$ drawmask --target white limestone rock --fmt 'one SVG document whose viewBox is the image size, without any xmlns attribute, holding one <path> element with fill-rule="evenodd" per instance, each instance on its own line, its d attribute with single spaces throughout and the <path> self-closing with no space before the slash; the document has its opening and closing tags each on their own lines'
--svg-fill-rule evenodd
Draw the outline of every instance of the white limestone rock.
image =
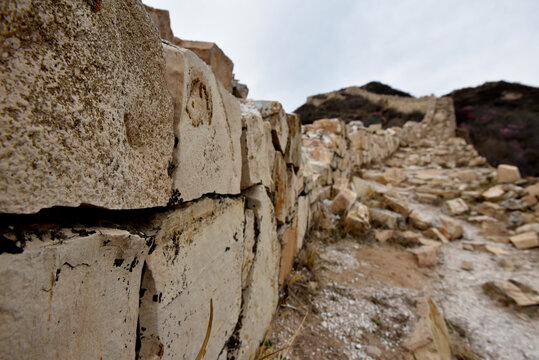
<svg viewBox="0 0 539 360">
<path fill-rule="evenodd" d="M 241 137 L 242 153 L 242 166 L 241 189 L 244 189 L 260 183 L 268 188 L 272 188 L 272 175 L 275 152 L 272 142 L 271 126 L 268 122 L 264 122 L 257 108 L 250 102 L 244 102 L 240 104 L 242 121 L 242 133 Z"/>
<path fill-rule="evenodd" d="M 88 230 L 89 236 L 71 235 L 63 241 L 47 239 L 36 244 L 29 244 L 22 254 L 0 254 L 0 309 L 0 359 L 135 359 L 135 352 L 141 273 L 147 250 L 144 239 L 121 230 L 97 228 Z"/>
<path fill-rule="evenodd" d="M 273 143 L 276 149 L 284 155 L 286 150 L 289 136 L 288 120 L 285 112 L 280 103 L 275 101 L 255 101 L 255 104 L 259 110 L 264 120 L 269 122 L 271 124 Z"/>
<path fill-rule="evenodd" d="M 194 359 L 201 347 L 205 335 L 210 313 L 210 300 L 213 300 L 213 323 L 210 337 L 206 350 L 206 359 L 216 359 L 234 330 L 239 317 L 241 302 L 241 287 L 243 256 L 244 204 L 242 199 L 209 199 L 205 198 L 178 210 L 159 215 L 154 223 L 159 229 L 156 235 L 156 248 L 147 258 L 141 286 L 140 329 L 141 339 L 140 359 L 152 359 L 160 354 L 161 359 Z"/>
<path fill-rule="evenodd" d="M 287 114 L 289 133 L 289 137 L 285 153 L 285 160 L 287 164 L 293 165 L 296 169 L 300 167 L 301 163 L 301 150 L 302 139 L 301 120 L 299 115 L 295 114 Z"/>
<path fill-rule="evenodd" d="M 104 2 L 101 11 L 93 13 L 87 1 L 47 0 L 38 2 L 20 1 L 2 2 L 3 23 L 12 35 L 2 39 L 0 69 L 0 194 L 0 213 L 34 213 L 53 206 L 77 206 L 87 204 L 113 209 L 128 209 L 166 206 L 171 194 L 172 182 L 167 172 L 171 160 L 174 141 L 171 98 L 167 91 L 161 41 L 141 2 L 133 0 Z"/>
<path fill-rule="evenodd" d="M 166 75 L 168 87 L 173 99 L 174 109 L 174 131 L 176 139 L 174 149 L 174 167 L 172 174 L 176 200 L 189 201 L 208 193 L 227 194 L 239 194 L 242 171 L 241 140 L 241 112 L 239 102 L 218 83 L 211 69 L 191 51 L 165 43 L 163 47 L 166 61 Z"/>
<path fill-rule="evenodd" d="M 243 293 L 243 306 L 241 318 L 241 325 L 235 336 L 239 344 L 237 349 L 230 349 L 229 353 L 234 351 L 236 360 L 249 360 L 253 359 L 260 344 L 263 340 L 267 329 L 273 317 L 278 301 L 278 279 L 280 255 L 281 250 L 277 236 L 273 206 L 263 186 L 259 185 L 245 191 L 247 207 L 254 211 L 259 232 L 256 241 L 256 252 L 254 262 L 249 276 L 247 289 Z"/>
</svg>

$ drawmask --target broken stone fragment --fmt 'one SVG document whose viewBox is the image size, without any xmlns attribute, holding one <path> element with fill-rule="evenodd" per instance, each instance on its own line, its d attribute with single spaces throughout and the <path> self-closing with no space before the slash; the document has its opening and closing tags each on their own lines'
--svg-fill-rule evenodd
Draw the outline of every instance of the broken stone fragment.
<svg viewBox="0 0 539 360">
<path fill-rule="evenodd" d="M 474 267 L 473 268 L 473 263 L 471 261 L 467 261 L 463 260 L 461 264 L 461 269 L 465 270 L 466 271 L 472 271 Z"/>
<path fill-rule="evenodd" d="M 452 216 L 453 215 L 460 215 L 465 213 L 469 211 L 469 207 L 468 206 L 464 200 L 460 198 L 456 198 L 458 199 L 454 199 L 446 201 L 446 204 Z"/>
<path fill-rule="evenodd" d="M 242 174 L 241 127 L 241 112 L 239 102 L 219 84 L 208 66 L 191 51 L 164 43 L 163 47 L 165 55 L 168 87 L 174 103 L 174 132 L 177 140 L 174 149 L 175 166 L 172 172 L 174 190 L 178 193 L 178 200 L 189 201 L 210 193 L 225 194 L 239 194 Z"/>
<path fill-rule="evenodd" d="M 369 210 L 371 221 L 374 225 L 384 227 L 388 229 L 405 229 L 405 220 L 401 215 L 391 211 L 377 208 L 370 208 Z"/>
<path fill-rule="evenodd" d="M 257 108 L 251 102 L 244 102 L 240 104 L 241 111 L 242 125 L 241 146 L 242 144 L 242 166 L 241 189 L 245 189 L 254 185 L 260 183 L 268 188 L 272 188 L 272 175 L 275 152 L 272 142 L 271 134 L 271 130 L 268 123 L 264 122 Z"/>
<path fill-rule="evenodd" d="M 521 250 L 533 248 L 539 246 L 539 237 L 537 233 L 535 232 L 526 232 L 510 237 L 511 244 L 512 243 L 517 249 Z"/>
<path fill-rule="evenodd" d="M 345 232 L 346 231 L 358 236 L 365 234 L 370 228 L 370 224 L 369 211 L 368 207 L 358 202 L 357 202 L 352 205 L 351 209 L 347 212 L 344 223 Z"/>
<path fill-rule="evenodd" d="M 418 263 L 419 267 L 430 267 L 435 266 L 438 262 L 437 251 L 436 247 L 432 246 L 426 246 L 424 245 L 420 247 L 411 250 L 407 250 L 415 255 Z"/>
<path fill-rule="evenodd" d="M 0 284 L 3 290 L 0 294 L 0 321 L 0 359 L 59 359 L 63 358 L 84 359 L 96 358 L 111 359 L 135 359 L 141 273 L 148 249 L 145 239 L 122 230 L 103 228 L 89 228 L 85 235 L 72 234 L 60 242 L 46 236 L 38 243 L 19 254 L 0 254 Z"/>
<path fill-rule="evenodd" d="M 436 228 L 432 227 L 434 228 L 429 228 L 425 233 L 425 235 L 429 237 L 440 241 L 443 243 L 449 243 L 449 239 L 444 235 Z"/>
<path fill-rule="evenodd" d="M 486 191 L 481 194 L 484 199 L 488 201 L 497 201 L 501 199 L 505 193 L 503 186 L 499 185 L 490 188 Z"/>
<path fill-rule="evenodd" d="M 389 196 L 386 194 L 383 198 L 383 202 L 387 207 L 396 212 L 400 214 L 406 219 L 410 213 L 411 211 L 409 204 L 408 204 L 404 201 L 398 198 Z"/>
<path fill-rule="evenodd" d="M 287 210 L 288 209 L 287 198 L 287 193 L 289 188 L 288 179 L 288 173 L 286 164 L 282 155 L 280 152 L 275 152 L 273 172 L 274 197 L 275 215 L 276 219 L 279 224 L 285 224 L 288 213 Z"/>
<path fill-rule="evenodd" d="M 141 342 L 139 354 L 139 359 L 153 359 L 157 356 L 173 359 L 181 358 L 192 359 L 196 357 L 205 335 L 210 312 L 210 301 L 213 301 L 213 318 L 211 332 L 211 339 L 206 348 L 206 357 L 216 359 L 237 325 L 240 312 L 242 289 L 242 271 L 244 260 L 244 203 L 242 199 L 212 199 L 204 198 L 182 208 L 158 215 L 154 218 L 152 227 L 158 229 L 155 238 L 156 249 L 147 257 L 141 287 L 141 301 L 139 317 Z M 208 276 L 208 274 L 219 274 L 219 276 Z"/>
<path fill-rule="evenodd" d="M 436 227 L 439 231 L 451 241 L 459 238 L 463 236 L 464 230 L 458 221 L 452 218 L 447 216 L 442 215 L 438 217 L 442 224 Z"/>
<path fill-rule="evenodd" d="M 287 164 L 292 164 L 297 170 L 300 166 L 301 162 L 301 152 L 302 138 L 301 121 L 300 116 L 296 114 L 287 114 L 288 125 L 289 131 L 289 137 L 284 157 Z"/>
<path fill-rule="evenodd" d="M 382 243 L 384 243 L 391 239 L 393 237 L 394 231 L 392 230 L 376 230 L 375 232 L 375 236 L 376 240 Z"/>
<path fill-rule="evenodd" d="M 356 201 L 357 197 L 356 193 L 348 188 L 343 188 L 337 195 L 333 200 L 330 207 L 331 212 L 335 214 L 341 214 L 345 212 Z"/>
<path fill-rule="evenodd" d="M 273 142 L 276 149 L 284 155 L 287 147 L 287 143 L 289 135 L 288 119 L 282 106 L 279 102 L 273 101 L 255 101 L 255 105 L 260 112 L 264 120 L 269 122 L 271 125 Z"/>
<path fill-rule="evenodd" d="M 502 164 L 498 166 L 497 171 L 497 182 L 501 184 L 502 183 L 514 183 L 522 179 L 521 178 L 521 177 L 518 167 L 510 165 Z"/>
<path fill-rule="evenodd" d="M 482 287 L 486 290 L 494 290 L 506 297 L 513 300 L 518 306 L 531 306 L 539 304 L 539 293 L 533 289 L 529 286 L 518 282 L 514 280 L 505 281 L 503 280 L 495 280 L 490 282 L 485 283 Z"/>
<path fill-rule="evenodd" d="M 422 212 L 418 211 L 412 211 L 409 216 L 411 224 L 416 228 L 420 230 L 427 230 L 428 228 L 432 227 L 431 218 L 426 215 Z"/>
<path fill-rule="evenodd" d="M 298 248 L 297 245 L 297 218 L 289 225 L 283 225 L 284 229 L 281 230 L 281 255 L 279 273 L 279 287 L 283 288 L 292 270 L 294 262 L 295 256 L 297 253 Z"/>
</svg>

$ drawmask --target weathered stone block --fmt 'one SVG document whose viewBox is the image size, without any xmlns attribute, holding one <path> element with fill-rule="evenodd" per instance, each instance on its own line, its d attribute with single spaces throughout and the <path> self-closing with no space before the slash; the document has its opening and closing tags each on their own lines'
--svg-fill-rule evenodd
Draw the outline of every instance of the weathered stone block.
<svg viewBox="0 0 539 360">
<path fill-rule="evenodd" d="M 174 142 L 171 99 L 166 89 L 164 64 L 160 39 L 141 2 L 133 0 L 104 2 L 100 12 L 94 13 L 87 2 L 57 1 L 48 0 L 36 2 L 11 2 L 2 4 L 3 23 L 10 35 L 2 41 L 0 71 L 0 213 L 31 213 L 54 206 L 77 206 L 87 204 L 114 209 L 142 208 L 166 205 L 171 195 L 171 180 L 167 173 Z"/>
<path fill-rule="evenodd" d="M 370 208 L 369 210 L 370 218 L 372 223 L 378 226 L 382 226 L 388 229 L 405 229 L 405 219 L 401 215 L 391 211 L 377 208 Z"/>
<path fill-rule="evenodd" d="M 174 38 L 174 44 L 191 51 L 194 53 L 210 67 L 213 73 L 222 86 L 229 92 L 232 93 L 234 76 L 233 71 L 234 65 L 231 59 L 227 57 L 225 53 L 220 49 L 218 45 L 212 42 L 184 40 L 176 38 Z"/>
<path fill-rule="evenodd" d="M 278 223 L 281 224 L 285 223 L 288 214 L 287 209 L 288 209 L 287 202 L 287 192 L 289 188 L 288 181 L 288 176 L 287 167 L 283 157 L 280 152 L 275 152 L 275 155 L 273 171 L 274 196 L 275 216 Z"/>
<path fill-rule="evenodd" d="M 135 353 L 141 272 L 147 251 L 145 240 L 122 230 L 98 228 L 88 230 L 89 236 L 71 235 L 62 241 L 45 239 L 43 243 L 28 245 L 22 254 L 0 254 L 0 284 L 2 288 L 0 295 L 0 359 L 60 359 L 64 358 L 79 359 L 99 358 L 108 359 L 134 359 Z"/>
<path fill-rule="evenodd" d="M 490 188 L 481 194 L 484 199 L 488 201 L 496 201 L 500 200 L 503 196 L 505 192 L 502 185 L 497 185 L 495 186 Z"/>
<path fill-rule="evenodd" d="M 218 83 L 210 68 L 192 52 L 175 46 L 164 44 L 168 87 L 174 101 L 174 130 L 176 138 L 174 149 L 174 169 L 172 173 L 177 200 L 190 201 L 208 193 L 227 194 L 239 194 L 242 172 L 241 139 L 241 112 L 239 102 Z"/>
<path fill-rule="evenodd" d="M 256 242 L 255 217 L 253 210 L 249 209 L 245 209 L 244 243 L 243 255 L 242 276 L 242 289 L 246 289 L 248 282 L 248 277 L 254 261 L 254 254 L 253 250 Z"/>
<path fill-rule="evenodd" d="M 281 289 L 284 286 L 289 277 L 293 267 L 295 256 L 297 253 L 298 248 L 297 243 L 297 218 L 295 218 L 291 225 L 284 225 L 284 229 L 282 229 L 281 242 L 281 254 L 279 274 L 279 285 Z"/>
<path fill-rule="evenodd" d="M 523 249 L 527 249 L 537 247 L 539 246 L 539 237 L 536 232 L 525 232 L 527 233 L 523 233 L 510 237 L 510 239 L 511 243 L 518 249 L 522 250 Z"/>
<path fill-rule="evenodd" d="M 352 205 L 351 209 L 347 212 L 344 223 L 344 227 L 346 231 L 359 236 L 365 234 L 370 228 L 370 222 L 369 207 L 357 202 Z"/>
<path fill-rule="evenodd" d="M 216 359 L 234 330 L 239 317 L 241 302 L 241 287 L 243 256 L 244 210 L 243 200 L 224 199 L 214 200 L 205 198 L 186 207 L 157 216 L 152 227 L 159 228 L 155 238 L 156 248 L 147 258 L 141 286 L 140 328 L 141 342 L 140 359 L 152 359 L 156 356 L 165 359 L 194 359 L 201 347 L 205 335 L 210 313 L 210 302 L 213 298 L 213 322 L 210 339 L 206 349 L 206 358 Z"/>
<path fill-rule="evenodd" d="M 275 153 L 272 141 L 270 123 L 264 122 L 256 107 L 251 102 L 245 102 L 240 104 L 242 116 L 242 133 L 241 137 L 242 151 L 242 167 L 241 188 L 244 189 L 260 183 L 269 188 L 272 188 L 272 175 Z"/>
<path fill-rule="evenodd" d="M 437 252 L 437 247 L 433 246 L 424 245 L 420 247 L 409 251 L 413 253 L 416 256 L 419 267 L 429 267 L 434 266 L 438 263 Z"/>
<path fill-rule="evenodd" d="M 383 200 L 384 204 L 392 210 L 400 214 L 406 219 L 410 213 L 411 211 L 409 204 L 402 200 L 398 198 L 389 196 L 388 195 L 384 195 Z"/>
<path fill-rule="evenodd" d="M 513 183 L 521 179 L 521 176 L 518 167 L 510 165 L 508 165 L 502 164 L 498 166 L 497 171 L 497 179 L 498 183 Z"/>
<path fill-rule="evenodd" d="M 144 4 L 145 9 L 156 27 L 158 31 L 161 38 L 168 41 L 172 42 L 174 41 L 174 37 L 173 33 L 171 29 L 170 16 L 169 11 L 155 8 L 145 5 Z"/>
<path fill-rule="evenodd" d="M 259 110 L 264 120 L 269 122 L 271 124 L 273 141 L 275 148 L 285 155 L 289 135 L 288 120 L 285 112 L 280 103 L 273 101 L 256 101 L 255 104 Z"/>
<path fill-rule="evenodd" d="M 302 248 L 304 241 L 305 236 L 309 227 L 310 215 L 310 207 L 309 200 L 307 196 L 300 196 L 298 198 L 297 221 L 298 221 L 297 240 L 297 246 L 299 251 Z"/>
<path fill-rule="evenodd" d="M 333 200 L 330 207 L 331 212 L 335 214 L 343 214 L 346 210 L 350 208 L 357 198 L 357 194 L 353 191 L 347 188 L 343 188 L 337 195 Z"/>
<path fill-rule="evenodd" d="M 300 167 L 301 161 L 301 153 L 302 137 L 301 120 L 298 114 L 287 114 L 288 125 L 289 131 L 289 137 L 285 153 L 285 160 L 287 164 L 293 165 L 296 169 Z"/>
<path fill-rule="evenodd" d="M 462 237 L 464 230 L 458 221 L 450 217 L 446 216 L 439 216 L 439 220 L 441 221 L 441 225 L 436 228 L 451 241 Z"/>
<path fill-rule="evenodd" d="M 247 289 L 243 293 L 243 306 L 240 327 L 234 335 L 239 347 L 233 350 L 235 358 L 239 360 L 248 360 L 253 359 L 260 344 L 263 340 L 267 329 L 273 317 L 278 301 L 278 282 L 280 251 L 279 241 L 277 237 L 273 206 L 263 186 L 259 185 L 249 189 L 245 193 L 248 208 L 254 211 L 257 225 L 259 230 L 257 239 L 255 259 L 249 276 Z"/>
</svg>

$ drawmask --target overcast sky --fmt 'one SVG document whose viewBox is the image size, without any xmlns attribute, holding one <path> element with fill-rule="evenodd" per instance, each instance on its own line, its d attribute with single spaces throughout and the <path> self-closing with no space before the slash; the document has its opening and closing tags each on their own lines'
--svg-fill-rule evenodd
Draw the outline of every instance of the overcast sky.
<svg viewBox="0 0 539 360">
<path fill-rule="evenodd" d="M 172 27 L 175 36 L 188 40 L 214 41 L 234 61 L 236 78 L 249 86 L 249 98 L 280 101 L 289 113 L 304 103 L 307 96 L 377 80 L 417 96 L 433 94 L 440 96 L 459 88 L 479 85 L 487 81 L 507 80 L 539 87 L 539 0 L 453 0 L 447 1 L 423 0 L 275 0 L 269 1 L 247 0 L 142 0 L 149 6 L 170 10 Z"/>
</svg>

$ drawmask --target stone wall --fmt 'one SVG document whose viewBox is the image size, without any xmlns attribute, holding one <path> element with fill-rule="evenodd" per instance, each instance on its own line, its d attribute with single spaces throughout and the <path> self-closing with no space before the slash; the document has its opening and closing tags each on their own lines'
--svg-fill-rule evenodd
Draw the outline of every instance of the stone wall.
<svg viewBox="0 0 539 360">
<path fill-rule="evenodd" d="M 295 258 L 325 199 L 332 197 L 359 170 L 392 154 L 404 140 L 412 141 L 424 127 L 454 122 L 449 103 L 416 128 L 383 130 L 375 126 L 365 128 L 359 121 L 346 124 L 337 119 L 324 119 L 304 127 L 296 114 L 286 114 L 279 102 L 237 99 L 218 81 L 211 67 L 189 50 L 162 40 L 140 2 L 133 0 L 103 2 L 100 9 L 87 2 L 48 1 L 28 5 L 17 1 L 8 3 L 2 25 L 11 36 L 3 39 L 0 63 L 2 90 L 0 108 L 0 219 L 0 284 L 3 290 L 0 299 L 0 359 L 33 358 L 195 359 L 210 329 L 204 359 L 254 359 L 278 304 L 279 291 L 285 287 Z"/>
</svg>

